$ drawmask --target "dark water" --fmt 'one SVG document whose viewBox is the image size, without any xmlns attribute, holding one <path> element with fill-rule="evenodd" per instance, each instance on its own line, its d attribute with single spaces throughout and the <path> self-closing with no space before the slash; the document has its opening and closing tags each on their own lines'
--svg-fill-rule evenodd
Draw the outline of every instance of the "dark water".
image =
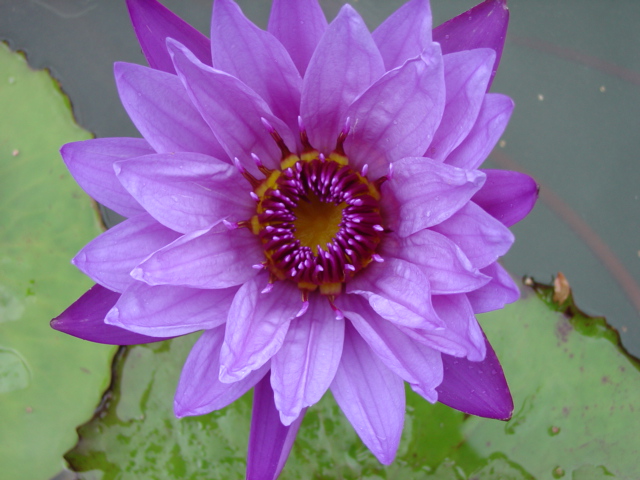
<svg viewBox="0 0 640 480">
<path fill-rule="evenodd" d="M 605 315 L 621 332 L 625 344 L 632 353 L 640 355 L 640 48 L 640 3 L 636 0 L 563 0 L 510 0 L 511 23 L 501 68 L 492 89 L 514 97 L 517 107 L 503 140 L 492 156 L 491 166 L 527 171 L 542 184 L 541 199 L 531 216 L 514 228 L 518 241 L 503 262 L 514 276 L 533 275 L 538 281 L 550 281 L 555 272 L 562 271 L 570 281 L 579 306 L 591 314 Z M 7 41 L 13 49 L 24 50 L 32 67 L 49 68 L 71 98 L 78 123 L 99 136 L 139 136 L 119 103 L 112 75 L 112 63 L 117 60 L 144 63 L 128 20 L 124 0 L 0 0 L 0 39 Z M 166 5 L 206 34 L 211 10 L 211 0 L 165 0 Z M 360 0 L 352 2 L 373 28 L 403 2 L 396 0 Z M 473 0 L 431 0 L 436 25 L 474 5 Z M 270 4 L 267 0 L 239 1 L 248 16 L 265 27 Z M 337 0 L 321 1 L 329 18 L 333 17 L 342 3 Z"/>
</svg>

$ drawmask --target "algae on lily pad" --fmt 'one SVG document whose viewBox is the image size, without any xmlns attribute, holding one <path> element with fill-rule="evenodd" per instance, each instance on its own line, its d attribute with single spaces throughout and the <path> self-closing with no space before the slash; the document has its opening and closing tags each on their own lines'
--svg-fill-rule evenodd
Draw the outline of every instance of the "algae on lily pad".
<svg viewBox="0 0 640 480">
<path fill-rule="evenodd" d="M 525 287 L 525 298 L 501 311 L 480 315 L 480 321 L 502 362 L 517 406 L 512 420 L 504 422 L 468 416 L 440 404 L 430 405 L 407 388 L 407 410 L 404 433 L 396 461 L 388 467 L 379 464 L 359 439 L 329 394 L 308 410 L 281 479 L 393 479 L 518 480 L 567 478 L 572 480 L 637 479 L 639 475 L 640 438 L 637 434 L 637 413 L 640 409 L 640 375 L 637 362 L 619 347 L 617 335 L 603 320 L 586 317 L 575 308 L 570 297 L 559 307 L 551 302 L 552 288 L 536 285 L 539 295 Z M 124 348 L 114 365 L 115 381 L 101 412 L 79 429 L 80 443 L 65 457 L 84 479 L 164 479 L 243 478 L 250 416 L 251 393 L 224 409 L 204 416 L 176 419 L 172 412 L 173 394 L 183 362 L 196 338 L 184 337 L 157 344 Z"/>
<path fill-rule="evenodd" d="M 31 70 L 22 55 L 11 52 L 5 44 L 0 43 L 0 103 L 3 113 L 0 119 L 0 425 L 0 462 L 3 478 L 14 480 L 48 479 L 65 467 L 61 455 L 77 441 L 75 427 L 90 417 L 109 379 L 109 364 L 114 348 L 84 342 L 52 330 L 48 322 L 90 286 L 90 282 L 70 264 L 70 259 L 81 246 L 102 231 L 91 201 L 76 184 L 67 171 L 57 151 L 64 142 L 87 139 L 91 135 L 75 124 L 68 101 L 48 72 Z"/>
</svg>

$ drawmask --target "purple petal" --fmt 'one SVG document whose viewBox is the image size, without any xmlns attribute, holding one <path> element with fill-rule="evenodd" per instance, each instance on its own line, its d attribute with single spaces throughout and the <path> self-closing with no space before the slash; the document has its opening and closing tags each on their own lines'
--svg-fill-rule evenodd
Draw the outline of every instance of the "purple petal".
<svg viewBox="0 0 640 480">
<path fill-rule="evenodd" d="M 441 233 L 456 244 L 470 261 L 474 268 L 482 268 L 495 262 L 498 258 L 506 253 L 514 242 L 514 236 L 507 227 L 472 202 L 470 202 L 448 219 L 432 227 L 433 231 Z"/>
<path fill-rule="evenodd" d="M 193 105 L 181 81 L 177 76 L 138 65 L 119 62 L 114 65 L 115 78 L 121 101 L 130 118 L 143 136 L 158 153 L 189 152 L 199 152 L 228 161 L 228 157 L 213 135 L 210 128 Z"/>
<path fill-rule="evenodd" d="M 445 163 L 461 168 L 477 169 L 488 156 L 500 138 L 506 127 L 514 107 L 513 101 L 505 95 L 489 93 L 485 95 L 481 108 L 475 123 L 470 132 L 460 145 L 447 156 Z"/>
<path fill-rule="evenodd" d="M 405 409 L 405 395 L 403 381 L 397 375 L 390 371 L 374 353 L 351 325 L 346 323 L 345 340 L 342 359 L 331 388 L 336 401 L 363 442 L 382 464 L 388 465 L 394 460 L 403 428 Z"/>
<path fill-rule="evenodd" d="M 432 302 L 435 309 L 439 316 L 445 321 L 447 329 L 459 335 L 466 340 L 466 344 L 467 352 L 466 357 L 471 361 L 482 361 L 485 357 L 485 342 L 483 334 L 475 316 L 472 308 L 465 294 L 458 294 L 454 295 L 432 295 Z"/>
<path fill-rule="evenodd" d="M 229 230 L 223 225 L 219 224 L 207 229 L 194 232 L 183 236 L 153 254 L 132 271 L 133 278 L 151 285 L 172 285 L 206 289 L 218 289 L 240 285 L 256 275 L 256 270 L 251 267 L 265 260 L 259 242 L 251 232 L 244 228 Z"/>
<path fill-rule="evenodd" d="M 413 0 L 406 3 L 384 21 L 372 34 L 384 60 L 386 70 L 388 71 L 401 65 L 409 59 L 419 56 L 432 42 L 431 32 L 432 20 L 430 5 L 428 0 Z"/>
<path fill-rule="evenodd" d="M 428 280 L 419 267 L 410 262 L 394 258 L 385 258 L 385 262 L 367 266 L 367 270 L 350 281 L 346 288 L 347 293 L 360 295 L 368 300 L 369 304 L 380 316 L 396 324 L 414 328 L 435 329 L 443 327 L 443 322 L 438 317 L 430 302 L 431 288 Z"/>
<path fill-rule="evenodd" d="M 444 371 L 444 378 L 442 384 L 437 388 L 439 401 L 444 404 L 468 414 L 503 420 L 509 420 L 513 412 L 514 405 L 502 368 L 492 347 L 485 337 L 486 349 L 486 358 L 480 362 L 473 362 L 466 359 L 442 355 Z"/>
<path fill-rule="evenodd" d="M 225 72 L 213 69 L 201 63 L 183 46 L 169 39 L 167 44 L 180 78 L 185 85 L 193 102 L 230 158 L 238 157 L 248 170 L 258 173 L 250 153 L 257 154 L 268 168 L 277 168 L 282 153 L 262 122 L 262 118 L 266 119 L 278 132 L 290 149 L 297 143 L 290 130 L 280 119 L 273 115 L 267 103 L 241 81 Z"/>
<path fill-rule="evenodd" d="M 79 338 L 97 343 L 116 345 L 131 345 L 155 342 L 165 340 L 166 338 L 152 337 L 135 333 L 104 323 L 104 319 L 107 313 L 117 301 L 120 295 L 99 285 L 95 285 L 58 316 L 51 321 L 51 328 Z"/>
<path fill-rule="evenodd" d="M 430 159 L 419 157 L 402 158 L 393 164 L 393 176 L 386 184 L 393 192 L 385 197 L 384 209 L 388 218 L 393 219 L 394 224 L 388 225 L 399 235 L 405 237 L 425 228 L 436 225 L 450 217 L 467 203 L 485 182 L 485 175 L 480 171 L 459 169 Z"/>
<path fill-rule="evenodd" d="M 327 21 L 317 0 L 298 0 L 294 1 L 284 0 L 274 0 L 272 4 L 268 27 L 268 31 L 272 34 L 284 45 L 302 77 L 304 76 L 311 57 L 327 27 Z"/>
<path fill-rule="evenodd" d="M 367 163 L 369 167 L 369 174 L 373 179 L 387 174 L 389 164 L 401 158 L 422 155 L 430 143 L 440 122 L 445 103 L 445 88 L 442 61 L 439 49 L 436 44 L 428 56 L 422 56 L 406 62 L 402 67 L 388 72 L 365 92 L 350 106 L 345 115 L 351 119 L 353 128 L 345 143 L 345 150 L 356 168 L 360 168 Z"/>
<path fill-rule="evenodd" d="M 496 262 L 480 270 L 485 274 L 492 277 L 491 281 L 481 288 L 467 294 L 467 296 L 475 313 L 483 313 L 503 308 L 507 304 L 515 302 L 519 298 L 520 294 L 518 287 L 504 268 Z"/>
<path fill-rule="evenodd" d="M 247 467 L 246 480 L 275 480 L 283 469 L 303 418 L 304 412 L 289 426 L 285 426 L 281 423 L 278 411 L 275 407 L 273 393 L 267 375 L 256 386 L 254 392 L 252 416 L 247 459 Z"/>
<path fill-rule="evenodd" d="M 484 337 L 476 319 L 470 303 L 465 294 L 458 294 L 454 295 L 433 295 L 432 300 L 434 309 L 447 326 L 443 329 L 435 330 L 423 330 L 400 327 L 401 330 L 415 340 L 448 355 L 459 357 L 466 357 L 472 361 L 480 361 L 484 359 L 485 353 Z"/>
<path fill-rule="evenodd" d="M 371 310 L 364 300 L 352 295 L 339 296 L 339 304 L 345 315 L 368 345 L 385 364 L 388 368 L 404 380 L 410 383 L 414 390 L 432 403 L 437 402 L 437 393 L 434 389 L 442 382 L 443 374 L 441 356 L 440 352 L 413 340 L 387 321 Z"/>
<path fill-rule="evenodd" d="M 525 174 L 513 171 L 495 170 L 481 170 L 486 174 L 487 179 L 483 187 L 473 196 L 472 200 L 490 214 L 507 226 L 511 226 L 524 218 L 532 209 L 537 199 L 539 188 L 534 179 Z"/>
<path fill-rule="evenodd" d="M 385 70 L 382 58 L 362 18 L 350 5 L 344 5 L 321 39 L 312 57 L 303 81 L 301 112 L 311 144 L 321 152 L 328 153 L 335 147 L 337 138 L 344 125 L 346 108 L 375 81 L 383 75 Z"/>
<path fill-rule="evenodd" d="M 180 153 L 175 155 L 171 154 L 156 154 L 118 162 L 114 166 L 117 175 L 122 184 L 154 218 L 167 227 L 182 233 L 187 233 L 206 228 L 226 218 L 233 222 L 249 219 L 255 211 L 255 203 L 248 194 L 250 186 L 234 166 L 205 155 L 194 153 Z"/>
<path fill-rule="evenodd" d="M 166 48 L 166 38 L 173 38 L 183 44 L 193 52 L 197 58 L 206 63 L 210 62 L 210 44 L 208 39 L 194 28 L 185 22 L 155 0 L 126 0 L 133 26 L 144 54 L 149 64 L 152 68 L 175 74 L 174 67 Z"/>
<path fill-rule="evenodd" d="M 140 282 L 134 282 L 122 295 L 106 316 L 105 322 L 134 332 L 161 337 L 172 337 L 188 334 L 200 330 L 214 328 L 226 322 L 229 309 L 237 288 L 232 288 L 216 290 L 203 290 L 184 287 L 166 286 L 150 286 Z"/>
<path fill-rule="evenodd" d="M 496 52 L 490 49 L 476 49 L 468 51 L 452 53 L 444 56 L 444 69 L 446 88 L 446 104 L 442 120 L 425 155 L 437 161 L 443 161 L 451 151 L 459 145 L 468 134 L 473 126 L 478 116 L 485 94 Z"/>
<path fill-rule="evenodd" d="M 145 140 L 132 138 L 103 138 L 69 143 L 62 147 L 61 154 L 66 165 L 75 180 L 93 199 L 109 208 L 126 217 L 134 216 L 145 212 L 139 204 L 122 186 L 116 177 L 113 167 L 115 161 L 155 153 Z"/>
<path fill-rule="evenodd" d="M 283 45 L 271 34 L 260 29 L 245 17 L 239 7 L 231 0 L 216 0 L 214 4 L 211 31 L 212 56 L 214 68 L 227 72 L 242 81 L 264 99 L 275 115 L 286 123 L 293 131 L 297 131 L 302 79 L 294 63 Z"/>
<path fill-rule="evenodd" d="M 432 294 L 447 294 L 467 292 L 477 289 L 486 284 L 490 279 L 475 268 L 457 245 L 443 235 L 428 229 L 425 229 L 405 238 L 394 236 L 389 236 L 383 246 L 381 253 L 385 259 L 389 256 L 404 260 L 419 268 L 423 275 L 428 278 Z"/>
<path fill-rule="evenodd" d="M 437 27 L 433 31 L 433 40 L 441 44 L 444 54 L 479 48 L 491 48 L 496 52 L 496 56 L 488 89 L 498 68 L 505 40 L 509 17 L 509 12 L 505 0 L 487 0 L 482 3 Z"/>
<path fill-rule="evenodd" d="M 113 291 L 122 292 L 134 281 L 130 275 L 131 271 L 150 254 L 177 239 L 181 235 L 160 224 L 147 214 L 142 214 L 128 219 L 103 233 L 88 244 L 76 255 L 72 262 L 75 266 L 98 283 Z"/>
<path fill-rule="evenodd" d="M 316 296 L 312 296 L 309 309 L 303 316 L 292 321 L 281 348 L 273 357 L 271 363 L 271 384 L 274 390 L 276 406 L 283 424 L 288 425 L 298 417 L 302 409 L 318 402 L 329 387 L 334 377 L 341 357 L 344 334 L 344 322 L 336 319 L 327 299 Z"/>
<path fill-rule="evenodd" d="M 265 376 L 269 369 L 269 363 L 256 370 L 240 381 L 232 383 L 221 383 L 218 377 L 220 364 L 219 358 L 224 336 L 224 327 L 204 331 L 191 350 L 183 367 L 174 400 L 174 410 L 176 417 L 203 415 L 225 407 L 239 398 Z"/>
<path fill-rule="evenodd" d="M 267 284 L 267 274 L 262 274 L 248 281 L 240 288 L 233 301 L 228 317 L 225 339 L 221 352 L 220 380 L 224 382 L 233 382 L 242 379 L 252 371 L 264 365 L 280 348 L 283 342 L 291 321 L 302 307 L 299 289 L 289 282 L 276 282 L 268 293 L 260 293 Z"/>
</svg>

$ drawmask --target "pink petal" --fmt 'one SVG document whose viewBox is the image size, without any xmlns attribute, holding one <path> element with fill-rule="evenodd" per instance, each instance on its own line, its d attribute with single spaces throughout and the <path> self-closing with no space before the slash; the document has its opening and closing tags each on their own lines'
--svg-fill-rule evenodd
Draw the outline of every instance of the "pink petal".
<svg viewBox="0 0 640 480">
<path fill-rule="evenodd" d="M 113 167 L 115 161 L 155 153 L 145 140 L 132 138 L 103 138 L 76 142 L 65 144 L 60 151 L 66 165 L 75 180 L 93 199 L 109 208 L 126 217 L 134 216 L 145 212 L 139 204 L 122 186 L 116 177 Z"/>
<path fill-rule="evenodd" d="M 442 362 L 440 352 L 413 340 L 389 322 L 379 316 L 361 299 L 352 295 L 346 295 L 338 298 L 340 307 L 364 340 L 389 369 L 404 380 L 410 383 L 415 391 L 432 403 L 437 402 L 437 393 L 434 389 L 441 383 L 443 376 Z"/>
<path fill-rule="evenodd" d="M 425 155 L 437 161 L 443 161 L 451 151 L 459 145 L 470 131 L 476 120 L 482 104 L 496 53 L 490 49 L 476 49 L 468 51 L 452 53 L 444 56 L 444 68 L 446 88 L 446 104 L 442 120 Z"/>
<path fill-rule="evenodd" d="M 433 30 L 433 40 L 441 44 L 444 54 L 479 48 L 491 48 L 496 52 L 496 56 L 488 89 L 498 68 L 505 40 L 509 17 L 509 12 L 505 0 L 487 0 L 439 26 Z"/>
<path fill-rule="evenodd" d="M 320 400 L 333 380 L 341 357 L 344 334 L 344 322 L 336 319 L 327 299 L 317 296 L 311 296 L 309 310 L 303 316 L 292 321 L 281 348 L 273 357 L 271 363 L 271 384 L 274 390 L 275 402 L 283 424 L 288 425 L 298 417 L 303 408 L 313 405 Z"/>
<path fill-rule="evenodd" d="M 268 31 L 276 37 L 288 51 L 301 76 L 304 76 L 311 57 L 327 27 L 327 21 L 317 0 L 274 0 L 272 4 L 268 27 Z"/>
<path fill-rule="evenodd" d="M 360 295 L 368 300 L 371 307 L 381 316 L 387 320 L 396 324 L 414 328 L 435 329 L 443 327 L 443 322 L 438 317 L 430 302 L 431 291 L 429 281 L 420 268 L 410 262 L 394 258 L 385 258 L 384 263 L 378 263 L 368 266 L 366 271 L 356 277 L 347 284 L 346 289 L 347 293 Z"/>
<path fill-rule="evenodd" d="M 409 59 L 419 56 L 432 42 L 431 32 L 432 20 L 430 5 L 428 0 L 413 0 L 406 3 L 385 20 L 373 33 L 373 37 L 384 60 L 386 70 L 388 71 L 401 65 Z"/>
<path fill-rule="evenodd" d="M 249 230 L 242 228 L 228 230 L 224 225 L 218 224 L 208 229 L 198 231 L 185 235 L 163 248 L 157 251 L 133 270 L 131 274 L 135 279 L 151 285 L 171 285 L 207 289 L 217 289 L 241 285 L 256 275 L 256 270 L 251 267 L 264 261 L 264 257 L 257 238 Z"/>
<path fill-rule="evenodd" d="M 467 296 L 475 313 L 483 313 L 503 308 L 507 304 L 515 302 L 519 298 L 520 294 L 518 286 L 511 278 L 509 274 L 499 263 L 496 262 L 480 270 L 485 274 L 491 277 L 491 281 L 484 286 L 472 292 L 467 293 Z"/>
<path fill-rule="evenodd" d="M 388 465 L 394 460 L 403 428 L 405 409 L 405 397 L 403 381 L 383 364 L 351 325 L 347 322 L 346 327 L 344 348 L 341 362 L 331 387 L 334 398 L 361 439 L 381 463 Z"/>
<path fill-rule="evenodd" d="M 209 127 L 192 103 L 181 81 L 177 76 L 138 65 L 119 62 L 114 65 L 115 78 L 121 101 L 129 116 L 143 136 L 158 153 L 189 152 L 197 152 L 228 160 L 226 154 L 213 135 Z"/>
<path fill-rule="evenodd" d="M 406 62 L 402 67 L 388 72 L 360 96 L 348 109 L 345 115 L 351 119 L 353 128 L 345 143 L 345 150 L 354 166 L 359 169 L 367 163 L 370 177 L 375 179 L 388 173 L 389 164 L 403 157 L 422 155 L 430 143 L 440 123 L 445 103 L 445 88 L 442 61 L 439 49 L 436 44 L 427 54 Z"/>
<path fill-rule="evenodd" d="M 231 0 L 216 0 L 214 4 L 211 31 L 212 57 L 215 68 L 227 72 L 242 81 L 266 101 L 274 115 L 284 121 L 293 131 L 297 131 L 302 79 L 297 69 L 285 48 L 273 35 L 258 28 L 244 16 L 238 5 Z"/>
<path fill-rule="evenodd" d="M 254 395 L 251 426 L 249 440 L 246 480 L 275 480 L 283 469 L 303 418 L 304 412 L 290 426 L 285 426 L 280 422 L 279 413 L 274 404 L 273 392 L 266 376 L 255 386 Z"/>
<path fill-rule="evenodd" d="M 495 262 L 498 258 L 506 253 L 514 242 L 514 237 L 507 227 L 472 202 L 470 202 L 448 219 L 432 227 L 432 231 L 440 233 L 456 244 L 470 261 L 474 268 L 482 268 Z"/>
<path fill-rule="evenodd" d="M 248 194 L 250 186 L 234 166 L 211 157 L 195 153 L 179 153 L 177 154 L 159 154 L 146 156 L 119 162 L 115 164 L 116 173 L 121 183 L 155 219 L 167 227 L 182 233 L 186 233 L 206 228 L 226 218 L 233 222 L 248 220 L 255 211 L 255 203 Z"/>
<path fill-rule="evenodd" d="M 443 355 L 444 378 L 442 384 L 437 388 L 439 401 L 444 404 L 468 414 L 503 420 L 510 420 L 514 407 L 513 402 L 502 368 L 492 347 L 485 337 L 486 349 L 486 358 L 480 362 L 474 362 L 463 358 L 459 358 Z"/>
<path fill-rule="evenodd" d="M 152 68 L 171 73 L 175 73 L 171 59 L 166 48 L 166 38 L 173 38 L 186 46 L 202 61 L 206 63 L 210 62 L 210 44 L 207 38 L 195 29 L 178 17 L 155 0 L 126 0 L 133 26 L 144 54 L 149 64 Z"/>
<path fill-rule="evenodd" d="M 160 337 L 172 337 L 188 334 L 200 330 L 214 328 L 226 322 L 227 315 L 237 288 L 232 288 L 216 290 L 204 290 L 172 286 L 150 286 L 140 282 L 134 282 L 122 295 L 106 316 L 105 322 L 138 333 Z"/>
<path fill-rule="evenodd" d="M 258 155 L 265 165 L 271 168 L 277 168 L 281 155 L 280 150 L 265 128 L 261 118 L 266 119 L 278 132 L 290 149 L 297 143 L 289 128 L 272 113 L 267 103 L 251 89 L 238 79 L 224 72 L 213 69 L 201 63 L 183 46 L 169 39 L 167 44 L 179 75 L 195 105 L 230 158 L 238 158 L 249 171 L 258 172 L 250 153 Z"/>
<path fill-rule="evenodd" d="M 181 235 L 160 224 L 146 213 L 130 218 L 103 233 L 88 244 L 76 255 L 72 262 L 75 266 L 98 283 L 113 291 L 122 292 L 134 281 L 130 275 L 131 271 L 150 254 L 175 240 Z"/>
<path fill-rule="evenodd" d="M 460 145 L 447 156 L 445 163 L 461 168 L 477 169 L 488 156 L 501 137 L 507 125 L 514 107 L 513 101 L 505 95 L 491 93 L 485 95 L 481 108 L 475 123 L 470 132 Z"/>
<path fill-rule="evenodd" d="M 482 172 L 475 170 L 464 170 L 422 157 L 408 157 L 395 162 L 393 166 L 393 176 L 384 186 L 392 192 L 383 192 L 384 207 L 387 218 L 392 219 L 389 226 L 400 236 L 405 237 L 425 228 L 436 225 L 450 217 L 467 203 L 471 198 L 484 184 L 485 176 Z"/>
<path fill-rule="evenodd" d="M 263 378 L 269 369 L 269 363 L 252 372 L 240 381 L 232 383 L 221 383 L 218 377 L 220 365 L 219 358 L 224 336 L 224 327 L 220 327 L 205 331 L 192 348 L 182 370 L 174 401 L 174 410 L 176 417 L 203 415 L 225 407 L 239 398 Z"/>
<path fill-rule="evenodd" d="M 301 113 L 311 144 L 321 152 L 328 153 L 335 147 L 338 136 L 343 127 L 347 108 L 363 91 L 384 74 L 384 66 L 382 58 L 362 18 L 350 5 L 344 5 L 321 39 L 312 57 L 303 81 Z"/>
<path fill-rule="evenodd" d="M 483 170 L 487 177 L 485 185 L 472 197 L 473 201 L 494 217 L 507 226 L 511 226 L 524 218 L 533 208 L 538 196 L 539 188 L 534 179 L 525 174 L 513 171 L 493 170 Z"/>
<path fill-rule="evenodd" d="M 269 361 L 279 350 L 283 342 L 291 321 L 296 315 L 302 306 L 300 290 L 289 282 L 276 282 L 268 293 L 261 293 L 267 284 L 267 274 L 261 274 L 245 283 L 237 293 L 233 301 L 228 317 L 225 339 L 221 352 L 221 360 L 220 377 L 221 381 L 230 383 L 240 380 Z"/>
<path fill-rule="evenodd" d="M 130 345 L 148 343 L 166 340 L 166 338 L 152 337 L 136 333 L 103 323 L 107 312 L 111 309 L 121 295 L 111 291 L 99 285 L 95 285 L 63 312 L 51 321 L 51 328 L 78 338 L 98 343 L 116 345 Z"/>
<path fill-rule="evenodd" d="M 490 279 L 478 271 L 471 263 L 458 246 L 445 236 L 430 229 L 425 229 L 405 238 L 390 235 L 384 244 L 381 253 L 385 258 L 389 256 L 402 259 L 415 265 L 428 278 L 432 294 L 447 294 L 467 292 L 477 289 L 486 284 Z"/>
</svg>

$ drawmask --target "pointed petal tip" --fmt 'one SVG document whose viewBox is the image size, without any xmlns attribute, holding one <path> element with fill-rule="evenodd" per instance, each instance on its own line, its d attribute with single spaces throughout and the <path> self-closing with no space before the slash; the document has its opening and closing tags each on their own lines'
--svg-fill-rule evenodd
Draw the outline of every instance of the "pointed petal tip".
<svg viewBox="0 0 640 480">
<path fill-rule="evenodd" d="M 279 413 L 281 423 L 286 427 L 290 426 L 293 422 L 297 420 L 300 414 L 296 414 L 288 415 L 281 411 Z"/>
</svg>

